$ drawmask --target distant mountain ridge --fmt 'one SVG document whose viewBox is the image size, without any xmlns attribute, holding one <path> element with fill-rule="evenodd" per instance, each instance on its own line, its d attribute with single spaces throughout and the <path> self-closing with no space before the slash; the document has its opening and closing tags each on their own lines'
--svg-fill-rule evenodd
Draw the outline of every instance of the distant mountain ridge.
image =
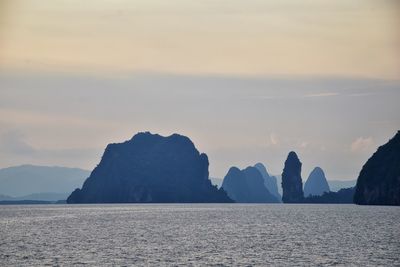
<svg viewBox="0 0 400 267">
<path fill-rule="evenodd" d="M 50 194 L 58 193 L 65 194 L 70 192 L 82 184 L 85 179 L 90 175 L 90 171 L 77 168 L 73 168 L 52 166 L 19 165 L 21 166 L 17 166 L 0 169 L 0 194 L 18 198 L 22 196 L 27 196 L 27 195 L 43 193 Z"/>
<path fill-rule="evenodd" d="M 327 180 L 331 192 L 336 192 L 340 190 L 341 189 L 355 187 L 357 180 L 355 179 L 351 179 L 353 180 Z"/>
<path fill-rule="evenodd" d="M 53 201 L 66 200 L 69 195 L 69 193 L 55 193 L 48 192 L 44 193 L 35 193 L 23 196 L 17 197 L 13 197 L 6 195 L 0 195 L 0 201 L 20 201 L 24 200 L 41 201 Z"/>
</svg>

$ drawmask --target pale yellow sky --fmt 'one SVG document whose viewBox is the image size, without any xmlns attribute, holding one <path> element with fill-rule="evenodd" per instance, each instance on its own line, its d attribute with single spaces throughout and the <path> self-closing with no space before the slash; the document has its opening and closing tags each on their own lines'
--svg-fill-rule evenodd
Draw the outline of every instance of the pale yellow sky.
<svg viewBox="0 0 400 267">
<path fill-rule="evenodd" d="M 53 71 L 111 73 L 154 72 L 182 74 L 249 75 L 337 76 L 392 79 L 400 79 L 400 1 L 339 0 L 335 1 L 258 1 L 254 0 L 240 1 L 120 1 L 24 0 L 1 1 L 0 24 L 0 69 L 15 71 Z"/>
</svg>

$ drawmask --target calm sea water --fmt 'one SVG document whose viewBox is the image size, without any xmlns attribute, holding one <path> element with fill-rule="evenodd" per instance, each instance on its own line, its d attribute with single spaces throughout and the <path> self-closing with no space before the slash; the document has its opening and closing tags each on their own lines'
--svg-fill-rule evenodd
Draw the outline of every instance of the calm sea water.
<svg viewBox="0 0 400 267">
<path fill-rule="evenodd" d="M 201 266 L 207 265 L 260 266 L 314 265 L 400 266 L 400 207 L 384 207 L 345 205 L 255 205 L 223 204 L 127 205 L 52 205 L 0 206 L 0 266 L 7 266 L 81 265 L 100 266 L 148 265 L 165 266 L 188 265 Z"/>
</svg>

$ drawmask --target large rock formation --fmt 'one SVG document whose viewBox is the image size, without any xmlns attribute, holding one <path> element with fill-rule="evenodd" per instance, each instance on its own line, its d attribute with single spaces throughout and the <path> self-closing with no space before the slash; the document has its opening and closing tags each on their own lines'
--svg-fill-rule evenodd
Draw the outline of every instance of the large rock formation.
<svg viewBox="0 0 400 267">
<path fill-rule="evenodd" d="M 271 194 L 275 196 L 275 198 L 279 200 L 280 201 L 282 197 L 279 193 L 278 191 L 277 178 L 274 176 L 270 176 L 265 166 L 261 163 L 258 163 L 253 166 L 260 172 L 263 177 L 265 186 Z"/>
<path fill-rule="evenodd" d="M 357 181 L 355 194 L 354 197 L 354 203 L 364 205 L 400 205 L 400 131 L 398 131 L 396 135 L 387 143 L 379 148 L 366 163 L 363 167 L 360 173 Z"/>
<path fill-rule="evenodd" d="M 244 170 L 240 170 L 235 167 L 231 167 L 228 172 L 224 179 L 222 184 L 222 188 L 227 192 L 228 196 L 236 202 L 243 203 L 277 203 L 280 201 L 272 195 L 264 185 L 264 180 L 260 172 L 254 167 L 248 167 Z"/>
<path fill-rule="evenodd" d="M 301 174 L 301 168 L 302 164 L 299 160 L 297 155 L 295 152 L 291 151 L 288 155 L 287 159 L 286 159 L 282 175 L 282 186 L 283 192 L 282 201 L 285 203 L 299 203 L 303 202 L 304 197 L 302 181 Z"/>
<path fill-rule="evenodd" d="M 210 202 L 233 202 L 223 190 L 219 190 L 213 186 L 208 178 L 209 174 L 208 169 L 209 162 L 206 154 L 200 154 L 189 138 L 176 134 L 166 137 L 147 132 L 137 134 L 130 140 L 123 143 L 108 145 L 103 155 L 100 163 L 92 172 L 90 176 L 84 183 L 82 189 L 76 189 L 67 199 L 67 203 L 147 203 Z"/>
<path fill-rule="evenodd" d="M 329 192 L 330 190 L 329 186 L 324 173 L 322 169 L 319 167 L 317 167 L 313 169 L 304 185 L 304 193 L 305 197 L 307 197 L 311 195 L 317 196 L 321 196 L 325 192 Z"/>
</svg>

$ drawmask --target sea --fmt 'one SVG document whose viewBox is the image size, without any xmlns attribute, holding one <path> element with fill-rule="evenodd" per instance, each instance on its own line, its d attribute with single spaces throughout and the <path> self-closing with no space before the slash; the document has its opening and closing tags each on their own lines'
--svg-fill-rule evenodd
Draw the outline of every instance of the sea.
<svg viewBox="0 0 400 267">
<path fill-rule="evenodd" d="M 400 207 L 316 204 L 121 204 L 105 204 L 101 205 L 14 205 L 0 206 L 0 266 L 400 266 Z"/>
</svg>

